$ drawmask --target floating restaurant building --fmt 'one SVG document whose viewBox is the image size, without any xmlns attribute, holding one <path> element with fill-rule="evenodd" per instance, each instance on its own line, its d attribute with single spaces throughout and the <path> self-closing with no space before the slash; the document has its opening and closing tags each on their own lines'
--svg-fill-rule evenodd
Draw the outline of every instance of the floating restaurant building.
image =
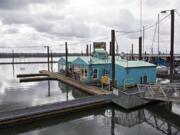
<svg viewBox="0 0 180 135">
<path fill-rule="evenodd" d="M 95 49 L 92 55 L 93 56 L 90 56 L 68 57 L 68 68 L 74 78 L 83 82 L 88 83 L 93 83 L 97 82 L 102 83 L 108 83 L 110 82 L 108 81 L 112 79 L 111 64 L 111 57 L 107 55 L 109 54 L 103 49 Z M 115 63 L 115 75 L 116 87 L 119 88 L 131 86 L 134 86 L 138 84 L 149 83 L 155 83 L 156 81 L 156 65 L 143 61 L 130 61 L 122 59 L 117 57 Z M 58 62 L 59 72 L 61 72 L 66 69 L 65 68 L 65 57 L 62 57 Z"/>
</svg>

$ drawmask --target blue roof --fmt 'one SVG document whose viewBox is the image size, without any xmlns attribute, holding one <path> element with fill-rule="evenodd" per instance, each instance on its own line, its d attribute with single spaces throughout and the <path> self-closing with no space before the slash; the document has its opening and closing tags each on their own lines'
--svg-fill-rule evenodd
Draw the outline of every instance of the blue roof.
<svg viewBox="0 0 180 135">
<path fill-rule="evenodd" d="M 87 56 L 82 56 L 78 57 L 76 60 L 75 59 L 73 63 L 76 64 L 80 64 L 87 65 L 91 63 L 92 64 L 110 64 L 111 62 L 111 60 L 109 59 L 100 59 L 95 57 Z"/>
<path fill-rule="evenodd" d="M 116 60 L 116 64 L 125 68 L 140 67 L 156 67 L 156 65 L 148 62 L 137 60 L 139 61 L 134 61 L 120 60 Z"/>
<path fill-rule="evenodd" d="M 68 63 L 72 63 L 77 57 L 78 56 L 68 56 Z M 64 55 L 63 57 L 59 57 L 61 58 L 58 60 L 58 63 L 65 64 L 66 59 Z"/>
</svg>

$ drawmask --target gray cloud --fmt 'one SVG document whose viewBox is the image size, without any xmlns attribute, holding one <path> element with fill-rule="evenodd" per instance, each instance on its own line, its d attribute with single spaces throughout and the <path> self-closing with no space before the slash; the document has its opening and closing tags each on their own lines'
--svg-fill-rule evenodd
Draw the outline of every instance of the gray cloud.
<svg viewBox="0 0 180 135">
<path fill-rule="evenodd" d="M 70 40 L 84 41 L 89 39 L 92 41 L 98 39 L 100 37 L 107 37 L 102 40 L 110 41 L 110 30 L 113 28 L 117 30 L 128 31 L 133 31 L 139 29 L 139 1 L 129 0 L 115 0 L 111 1 L 107 0 L 98 0 L 100 1 L 93 0 L 89 1 L 79 0 L 76 1 L 72 0 L 0 0 L 0 34 L 1 38 L 0 47 L 5 41 L 8 45 L 12 43 L 16 45 L 20 44 L 24 44 L 27 42 L 33 42 L 37 43 L 42 42 L 51 42 L 55 40 L 59 41 Z M 169 0 L 143 0 L 143 25 L 150 25 L 154 23 L 157 18 L 157 13 L 161 10 L 170 8 L 173 6 L 166 7 L 170 3 L 174 3 Z M 136 43 L 139 33 L 124 35 L 118 35 L 118 32 L 117 35 L 121 43 L 121 38 L 124 38 L 123 43 L 126 47 L 126 44 L 131 44 L 134 40 Z M 169 38 L 169 23 L 167 22 L 161 26 L 161 36 L 164 38 Z M 151 44 L 154 28 L 145 32 L 146 36 L 146 43 Z M 178 7 L 178 0 L 176 0 L 176 1 Z M 2 27 L 3 33 L 1 30 Z"/>
<path fill-rule="evenodd" d="M 23 9 L 27 7 L 26 6 L 30 5 L 31 4 L 42 4 L 53 3 L 58 4 L 56 3 L 61 4 L 67 3 L 68 0 L 0 0 L 0 9 L 3 10 L 14 10 L 20 8 L 22 9 L 23 7 Z"/>
<path fill-rule="evenodd" d="M 142 1 L 145 2 L 143 3 L 149 7 L 160 7 L 168 5 L 170 2 L 171 1 L 165 0 L 146 0 Z"/>
<path fill-rule="evenodd" d="M 19 8 L 24 8 L 22 7 L 29 5 L 27 4 L 36 3 L 42 3 L 44 1 L 45 2 L 48 0 L 0 0 L 0 9 L 7 10 L 11 10 Z"/>
<path fill-rule="evenodd" d="M 60 21 L 54 22 L 48 22 L 44 21 L 33 23 L 35 24 L 31 24 L 29 25 L 37 30 L 37 31 L 46 33 L 55 35 L 56 36 L 67 37 L 65 36 L 70 37 L 76 37 L 81 38 L 88 37 L 90 34 L 90 29 L 87 25 L 82 22 L 78 22 L 78 20 L 65 19 Z"/>
<path fill-rule="evenodd" d="M 10 34 L 14 34 L 18 33 L 18 29 L 16 28 L 9 28 L 4 32 Z"/>
</svg>

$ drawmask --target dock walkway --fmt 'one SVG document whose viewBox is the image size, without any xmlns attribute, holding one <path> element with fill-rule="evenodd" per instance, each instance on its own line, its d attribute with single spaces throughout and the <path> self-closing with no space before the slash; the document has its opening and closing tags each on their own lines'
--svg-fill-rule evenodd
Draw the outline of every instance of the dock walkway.
<svg viewBox="0 0 180 135">
<path fill-rule="evenodd" d="M 80 90 L 93 95 L 107 95 L 112 93 L 109 91 L 107 91 L 98 87 L 93 86 L 89 85 L 88 85 L 77 80 L 73 79 L 69 77 L 67 77 L 61 74 L 52 72 L 49 72 L 45 70 L 41 70 L 40 73 L 43 74 L 44 74 L 50 77 L 51 78 L 53 78 L 67 84 L 79 89 Z"/>
<path fill-rule="evenodd" d="M 150 100 L 156 100 L 170 102 L 175 102 L 180 103 L 180 84 L 178 83 L 171 83 L 167 84 L 140 84 L 139 83 L 138 88 L 141 93 L 141 98 L 147 99 Z"/>
<path fill-rule="evenodd" d="M 100 95 L 102 96 L 97 96 L 87 97 L 79 99 L 66 102 L 61 102 L 49 104 L 38 106 L 30 107 L 16 110 L 3 112 L 0 112 L 0 127 L 3 127 L 9 125 L 16 124 L 20 122 L 25 122 L 38 119 L 39 118 L 47 117 L 56 115 L 57 113 L 58 115 L 63 113 L 63 114 L 71 112 L 79 111 L 85 109 L 87 109 L 99 106 L 106 105 L 109 103 L 111 103 L 111 100 L 113 95 L 103 95 L 105 96 Z"/>
</svg>

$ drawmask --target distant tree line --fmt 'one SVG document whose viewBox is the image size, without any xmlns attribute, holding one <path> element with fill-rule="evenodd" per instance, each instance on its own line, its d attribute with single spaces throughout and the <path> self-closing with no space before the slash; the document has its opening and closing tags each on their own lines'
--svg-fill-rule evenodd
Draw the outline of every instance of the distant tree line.
<svg viewBox="0 0 180 135">
<path fill-rule="evenodd" d="M 26 57 L 46 57 L 49 55 L 46 53 L 0 53 L 0 58 L 10 58 L 15 57 L 13 58 Z M 52 53 L 53 58 L 54 57 L 58 57 L 65 56 L 65 53 Z M 86 54 L 78 53 L 70 53 L 67 55 L 72 56 L 77 56 L 84 55 Z M 50 55 L 51 57 L 51 54 Z"/>
</svg>

